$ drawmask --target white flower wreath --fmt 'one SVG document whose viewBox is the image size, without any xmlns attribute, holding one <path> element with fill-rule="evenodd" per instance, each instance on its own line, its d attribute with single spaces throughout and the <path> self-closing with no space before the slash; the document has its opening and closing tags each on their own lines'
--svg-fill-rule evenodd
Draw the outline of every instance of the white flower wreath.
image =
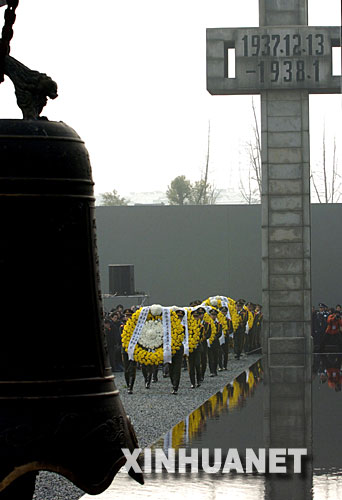
<svg viewBox="0 0 342 500">
<path fill-rule="evenodd" d="M 163 337 L 164 333 L 162 321 L 160 320 L 148 320 L 144 325 L 141 332 L 138 342 L 141 346 L 145 348 L 154 350 L 162 346 L 163 342 Z"/>
</svg>

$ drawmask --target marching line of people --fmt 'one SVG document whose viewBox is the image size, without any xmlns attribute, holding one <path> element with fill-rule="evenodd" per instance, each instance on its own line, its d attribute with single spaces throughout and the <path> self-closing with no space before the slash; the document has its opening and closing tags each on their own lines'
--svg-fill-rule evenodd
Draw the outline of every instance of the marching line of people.
<svg viewBox="0 0 342 500">
<path fill-rule="evenodd" d="M 120 305 L 107 314 L 104 321 L 110 360 L 113 372 L 124 371 L 128 394 L 132 394 L 138 368 L 143 374 L 146 389 L 150 389 L 151 383 L 158 383 L 158 375 L 160 367 L 164 377 L 170 377 L 172 389 L 172 394 L 177 394 L 182 371 L 182 368 L 188 371 L 191 390 L 202 385 L 209 367 L 209 377 L 217 377 L 219 372 L 227 371 L 229 352 L 233 352 L 235 359 L 239 360 L 242 354 L 248 355 L 261 349 L 260 342 L 262 318 L 262 308 L 260 304 L 254 304 L 241 299 L 236 301 L 232 300 L 234 313 L 233 318 L 229 311 L 228 303 L 219 301 L 212 307 L 208 298 L 207 303 L 198 300 L 191 302 L 188 308 L 173 306 L 172 310 L 176 313 L 185 334 L 184 316 L 191 320 L 199 332 L 193 344 L 192 349 L 188 350 L 185 340 L 173 354 L 169 363 L 151 364 L 140 363 L 130 357 L 127 351 L 122 345 L 122 334 L 127 324 L 138 309 L 134 307 L 125 309 Z"/>
</svg>

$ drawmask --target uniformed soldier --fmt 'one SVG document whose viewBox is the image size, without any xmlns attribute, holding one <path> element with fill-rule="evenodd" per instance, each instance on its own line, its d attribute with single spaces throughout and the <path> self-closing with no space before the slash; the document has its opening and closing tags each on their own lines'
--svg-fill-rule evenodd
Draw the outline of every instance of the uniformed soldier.
<svg viewBox="0 0 342 500">
<path fill-rule="evenodd" d="M 201 340 L 196 348 L 191 352 L 189 353 L 188 360 L 188 368 L 191 385 L 191 389 L 194 389 L 196 387 L 200 387 L 202 377 L 201 370 L 201 357 L 202 345 Z M 199 314 L 196 309 L 192 311 L 192 315 L 195 320 L 199 322 Z"/>
<path fill-rule="evenodd" d="M 256 304 L 255 311 L 254 323 L 255 333 L 254 338 L 255 336 L 255 342 L 254 344 L 255 350 L 259 350 L 261 347 L 261 340 L 262 322 L 263 320 L 262 305 L 258 304 Z"/>
<path fill-rule="evenodd" d="M 211 337 L 211 326 L 204 318 L 205 311 L 204 307 L 200 307 L 196 308 L 199 315 L 199 319 L 201 332 L 201 347 L 202 345 L 201 354 L 201 381 L 203 381 L 207 366 L 208 346 L 207 340 Z"/>
<path fill-rule="evenodd" d="M 183 362 L 184 348 L 183 343 L 180 348 L 176 352 L 176 353 L 172 355 L 172 361 L 169 367 L 169 374 L 172 386 L 172 394 L 178 394 L 178 389 L 181 375 L 181 371 Z M 176 313 L 181 323 L 185 314 L 184 310 L 180 309 L 176 309 Z"/>
<path fill-rule="evenodd" d="M 208 312 L 214 322 L 216 330 L 216 335 L 210 346 L 208 346 L 208 357 L 210 374 L 208 375 L 211 377 L 217 376 L 217 372 L 219 357 L 220 344 L 219 339 L 222 334 L 222 326 L 219 322 L 217 318 L 218 312 L 214 307 Z"/>
<path fill-rule="evenodd" d="M 236 311 L 240 318 L 239 324 L 234 331 L 233 335 L 234 337 L 234 355 L 235 359 L 239 360 L 242 352 L 245 334 L 246 325 L 248 320 L 248 312 L 243 308 L 244 304 L 244 300 L 238 300 L 236 303 Z"/>
<path fill-rule="evenodd" d="M 220 344 L 219 359 L 218 363 L 219 365 L 218 371 L 227 370 L 228 357 L 229 347 L 229 336 L 231 332 L 232 334 L 232 324 L 230 318 L 227 317 L 228 312 L 228 308 L 225 306 L 221 306 L 220 310 L 224 316 L 227 323 L 227 329 L 224 335 L 224 342 Z"/>
<path fill-rule="evenodd" d="M 254 349 L 255 341 L 255 327 L 254 323 L 255 311 L 255 305 L 251 302 L 247 302 L 246 306 L 249 312 L 253 317 L 253 322 L 252 326 L 248 330 L 248 332 L 246 332 L 245 341 L 245 346 L 244 348 L 247 355 L 251 354 Z"/>
</svg>

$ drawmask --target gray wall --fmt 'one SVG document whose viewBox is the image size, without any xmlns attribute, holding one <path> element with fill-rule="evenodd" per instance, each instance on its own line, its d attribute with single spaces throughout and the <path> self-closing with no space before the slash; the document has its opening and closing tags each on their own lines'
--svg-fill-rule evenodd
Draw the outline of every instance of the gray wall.
<svg viewBox="0 0 342 500">
<path fill-rule="evenodd" d="M 151 303 L 186 305 L 193 299 L 203 299 L 216 294 L 248 299 L 257 302 L 261 301 L 261 205 L 218 205 L 214 206 L 156 206 L 96 207 L 97 233 L 102 293 L 108 293 L 108 264 L 133 264 L 135 268 L 135 290 L 149 293 Z M 330 205 L 312 205 L 312 264 L 313 304 L 324 301 L 332 305 L 342 301 L 340 256 L 342 245 L 342 236 L 339 226 L 342 216 L 342 204 Z M 114 303 L 122 302 L 125 306 L 125 300 L 115 300 Z"/>
</svg>

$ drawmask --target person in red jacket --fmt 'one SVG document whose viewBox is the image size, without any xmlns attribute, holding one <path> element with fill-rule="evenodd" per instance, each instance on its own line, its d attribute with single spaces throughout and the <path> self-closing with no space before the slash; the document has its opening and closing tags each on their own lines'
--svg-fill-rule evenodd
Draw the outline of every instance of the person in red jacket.
<svg viewBox="0 0 342 500">
<path fill-rule="evenodd" d="M 342 352 L 342 319 L 340 311 L 332 310 L 331 314 L 328 317 L 327 321 L 327 325 L 324 336 L 323 336 L 320 347 L 320 352 L 322 352 L 327 344 L 337 346 L 339 347 L 339 352 Z"/>
</svg>

